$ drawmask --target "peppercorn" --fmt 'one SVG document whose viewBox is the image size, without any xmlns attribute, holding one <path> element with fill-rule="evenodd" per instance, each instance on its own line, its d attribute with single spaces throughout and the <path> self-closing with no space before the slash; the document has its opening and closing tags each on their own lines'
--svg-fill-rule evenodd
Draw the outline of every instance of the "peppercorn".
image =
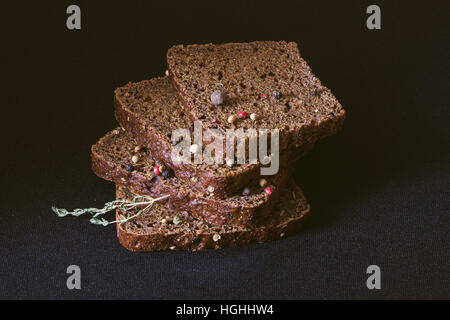
<svg viewBox="0 0 450 320">
<path fill-rule="evenodd" d="M 282 95 L 280 91 L 274 91 L 272 95 L 272 97 L 278 100 L 280 99 Z"/>
<path fill-rule="evenodd" d="M 267 180 L 263 178 L 262 177 L 259 181 L 259 185 L 262 187 L 266 186 L 267 184 Z"/>
<path fill-rule="evenodd" d="M 182 221 L 180 217 L 176 216 L 174 216 L 173 220 L 173 224 L 176 225 L 180 224 Z"/>
<path fill-rule="evenodd" d="M 250 189 L 247 187 L 245 187 L 242 192 L 243 197 L 244 196 L 248 196 L 250 193 Z"/>
<path fill-rule="evenodd" d="M 236 121 L 236 117 L 233 115 L 232 115 L 228 117 L 227 121 L 231 124 L 232 124 Z"/>
<path fill-rule="evenodd" d="M 200 149 L 199 145 L 195 144 L 192 144 L 189 149 L 191 153 L 197 153 L 201 150 Z"/>
<path fill-rule="evenodd" d="M 221 105 L 225 102 L 226 98 L 226 94 L 223 91 L 219 90 L 215 90 L 211 95 L 210 99 L 211 99 L 212 104 L 217 105 Z"/>
<path fill-rule="evenodd" d="M 243 111 L 239 111 L 241 112 L 238 112 L 237 116 L 240 118 L 245 118 L 247 115 L 247 113 Z"/>
<path fill-rule="evenodd" d="M 134 171 L 134 166 L 130 164 L 128 164 L 126 165 L 126 169 L 129 173 L 130 172 Z"/>
<path fill-rule="evenodd" d="M 263 190 L 269 195 L 273 194 L 272 193 L 271 189 L 272 188 L 268 187 Z"/>
<path fill-rule="evenodd" d="M 153 171 L 155 175 L 160 175 L 161 173 L 160 168 L 157 164 L 157 166 L 154 166 Z"/>
<path fill-rule="evenodd" d="M 161 174 L 164 179 L 166 179 L 172 177 L 172 171 L 168 168 L 167 168 L 161 173 L 163 174 Z"/>
</svg>

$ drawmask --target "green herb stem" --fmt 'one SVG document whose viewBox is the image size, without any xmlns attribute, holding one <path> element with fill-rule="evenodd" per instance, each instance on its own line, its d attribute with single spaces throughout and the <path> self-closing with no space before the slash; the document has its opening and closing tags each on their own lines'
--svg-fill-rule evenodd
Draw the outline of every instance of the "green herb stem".
<svg viewBox="0 0 450 320">
<path fill-rule="evenodd" d="M 91 214 L 93 215 L 90 221 L 93 224 L 105 226 L 117 223 L 125 223 L 139 216 L 143 213 L 148 212 L 155 203 L 170 196 L 166 195 L 155 199 L 145 195 L 136 195 L 131 199 L 119 199 L 105 203 L 104 208 L 93 208 L 75 209 L 72 211 L 62 208 L 57 208 L 53 206 L 50 208 L 60 217 L 64 217 L 70 215 L 78 217 L 84 214 Z M 116 209 L 120 209 L 124 213 L 131 209 L 145 205 L 145 207 L 132 216 L 126 217 L 120 214 L 121 220 L 107 221 L 106 219 L 97 217 Z"/>
</svg>

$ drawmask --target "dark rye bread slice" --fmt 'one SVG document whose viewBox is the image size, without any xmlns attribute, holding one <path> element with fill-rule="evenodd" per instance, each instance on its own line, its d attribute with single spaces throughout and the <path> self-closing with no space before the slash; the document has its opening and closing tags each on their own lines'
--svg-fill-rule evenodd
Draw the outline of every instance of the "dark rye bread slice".
<svg viewBox="0 0 450 320">
<path fill-rule="evenodd" d="M 151 153 L 145 148 L 138 146 L 134 140 L 128 136 L 122 128 L 117 128 L 100 139 L 91 149 L 92 165 L 93 170 L 99 177 L 127 187 L 135 194 L 144 194 L 156 198 L 166 195 L 170 196 L 164 204 L 167 208 L 181 212 L 185 211 L 194 217 L 202 219 L 214 225 L 222 225 L 226 224 L 240 226 L 250 226 L 255 225 L 265 220 L 276 202 L 284 192 L 285 187 L 291 176 L 292 168 L 287 168 L 281 173 L 266 179 L 267 184 L 263 187 L 259 186 L 249 189 L 250 194 L 231 197 L 224 200 L 214 198 L 211 194 L 204 195 L 172 175 L 156 175 L 152 169 L 159 163 L 152 158 Z M 268 195 L 263 189 L 270 186 L 272 194 Z M 131 161 L 134 155 L 137 160 L 136 164 Z"/>
<path fill-rule="evenodd" d="M 235 126 L 239 128 L 249 128 L 254 127 L 280 130 L 280 151 L 293 149 L 305 144 L 335 133 L 341 128 L 345 117 L 345 111 L 330 90 L 321 84 L 320 80 L 312 73 L 310 68 L 300 54 L 296 43 L 265 41 L 261 42 L 193 45 L 176 45 L 167 51 L 167 60 L 169 72 L 184 108 L 191 120 L 202 119 L 207 126 L 212 121 L 222 130 Z M 212 105 L 211 94 L 216 90 L 222 90 L 228 97 L 224 104 L 220 106 Z M 258 117 L 256 121 L 248 117 L 237 119 L 236 123 L 230 124 L 227 119 L 243 111 L 249 115 L 253 113 Z"/>
<path fill-rule="evenodd" d="M 194 187 L 199 191 L 206 194 L 213 189 L 215 197 L 223 199 L 240 193 L 245 186 L 252 188 L 257 185 L 260 178 L 260 163 L 236 165 L 230 168 L 225 164 L 215 164 L 211 165 L 190 163 L 175 163 L 172 158 L 173 143 L 171 137 L 173 130 L 182 128 L 187 129 L 191 127 L 193 123 L 182 110 L 179 101 L 169 78 L 165 77 L 147 80 L 136 83 L 130 83 L 115 90 L 115 116 L 119 123 L 135 141 L 151 150 L 153 158 L 159 160 L 172 169 L 177 178 Z M 313 147 L 313 142 L 301 148 L 297 148 L 287 156 L 280 155 L 280 168 L 283 168 L 305 154 Z"/>
<path fill-rule="evenodd" d="M 177 225 L 166 221 L 173 221 L 174 216 L 179 216 L 179 212 L 168 209 L 158 203 L 153 206 L 149 212 L 145 213 L 130 221 L 123 224 L 117 223 L 117 234 L 121 244 L 130 251 L 189 250 L 195 251 L 212 248 L 220 248 L 258 243 L 279 239 L 297 232 L 300 228 L 311 208 L 307 202 L 301 189 L 292 182 L 290 190 L 282 201 L 277 204 L 270 219 L 260 226 L 251 228 L 245 228 L 229 225 L 218 227 L 212 226 L 201 220 L 190 216 L 182 217 L 181 222 Z M 116 186 L 116 199 L 133 197 L 130 191 L 124 187 Z M 116 215 L 117 221 L 123 213 L 118 209 Z M 127 212 L 131 215 L 137 212 Z"/>
</svg>

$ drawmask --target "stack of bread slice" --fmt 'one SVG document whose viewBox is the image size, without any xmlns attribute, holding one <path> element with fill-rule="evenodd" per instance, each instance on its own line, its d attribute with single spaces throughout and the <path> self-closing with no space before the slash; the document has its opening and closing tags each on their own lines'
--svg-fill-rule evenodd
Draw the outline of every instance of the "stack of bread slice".
<svg viewBox="0 0 450 320">
<path fill-rule="evenodd" d="M 117 89 L 114 94 L 115 114 L 120 126 L 108 133 L 92 147 L 92 167 L 97 176 L 116 183 L 116 199 L 131 199 L 138 194 L 163 199 L 154 203 L 151 209 L 126 222 L 116 224 L 118 236 L 123 246 L 134 251 L 171 250 L 196 250 L 241 245 L 278 239 L 294 233 L 299 229 L 310 209 L 302 191 L 292 179 L 292 171 L 296 160 L 311 150 L 317 140 L 336 133 L 342 126 L 345 116 L 345 111 L 334 96 L 312 73 L 308 65 L 301 57 L 296 43 L 266 41 L 262 42 L 176 46 L 169 49 L 167 55 L 168 70 L 165 77 L 131 83 Z M 214 129 L 225 134 L 230 129 L 256 129 L 279 130 L 279 169 L 275 175 L 261 176 L 262 160 L 239 164 L 226 161 L 222 163 L 201 163 L 177 161 L 173 156 L 178 141 L 173 140 L 173 131 L 186 128 L 191 132 L 195 121 L 201 121 L 202 130 Z M 116 217 L 133 216 L 139 208 L 129 211 L 117 210 Z"/>
</svg>

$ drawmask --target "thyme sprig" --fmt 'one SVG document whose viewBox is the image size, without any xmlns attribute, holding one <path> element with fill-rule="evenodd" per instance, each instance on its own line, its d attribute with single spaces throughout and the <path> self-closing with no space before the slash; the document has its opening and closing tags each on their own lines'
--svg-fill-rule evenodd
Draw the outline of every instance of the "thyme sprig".
<svg viewBox="0 0 450 320">
<path fill-rule="evenodd" d="M 136 195 L 131 199 L 122 198 L 106 203 L 103 208 L 86 208 L 82 209 L 78 208 L 72 211 L 62 208 L 57 208 L 53 206 L 51 209 L 60 217 L 64 217 L 69 215 L 78 217 L 84 214 L 91 214 L 93 215 L 90 221 L 93 224 L 107 226 L 111 224 L 120 223 L 122 224 L 127 222 L 150 210 L 155 203 L 168 197 L 170 195 L 166 195 L 158 198 L 153 198 L 146 195 Z M 144 206 L 136 214 L 129 216 L 119 215 L 120 219 L 121 220 L 109 221 L 102 217 L 98 217 L 116 209 L 120 209 L 123 213 L 127 213 L 129 210 Z"/>
</svg>

